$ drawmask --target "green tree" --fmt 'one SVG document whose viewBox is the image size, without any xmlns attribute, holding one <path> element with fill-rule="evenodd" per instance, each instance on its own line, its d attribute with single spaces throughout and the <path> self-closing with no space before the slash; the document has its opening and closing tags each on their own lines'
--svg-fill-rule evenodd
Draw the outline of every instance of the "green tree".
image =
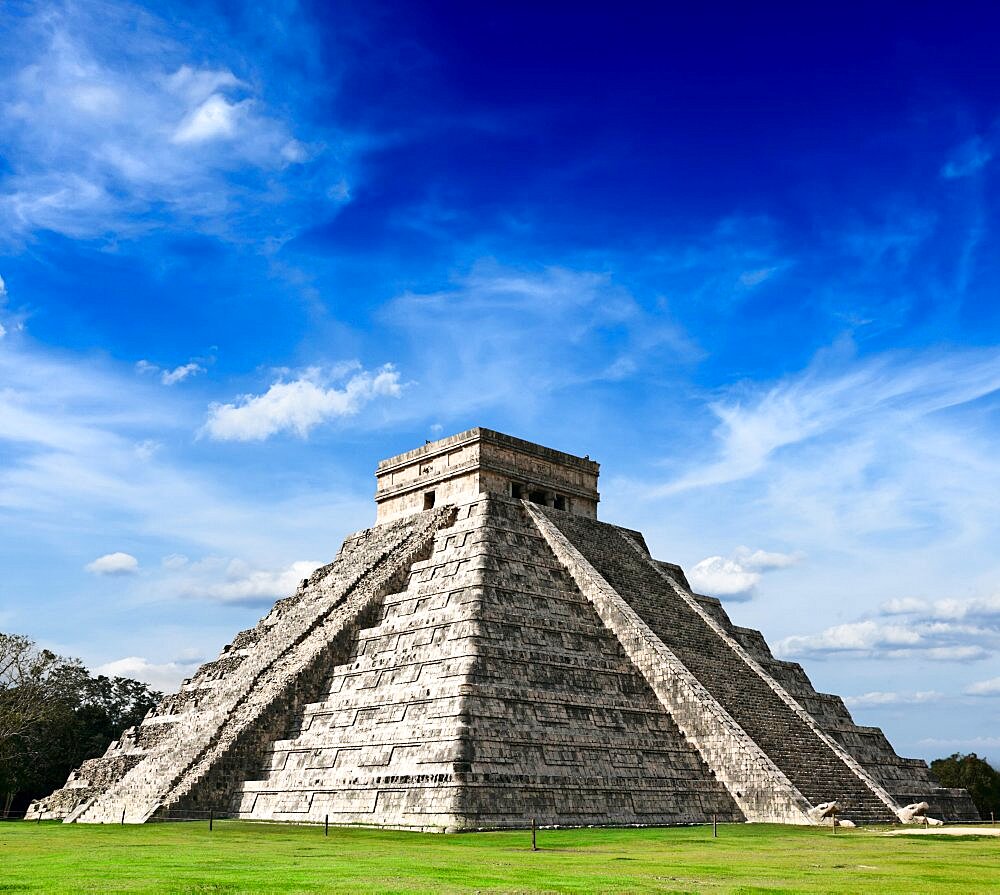
<svg viewBox="0 0 1000 895">
<path fill-rule="evenodd" d="M 38 731 L 61 711 L 51 680 L 53 672 L 63 660 L 50 651 L 37 649 L 34 643 L 24 635 L 0 634 L 0 791 L 3 795 L 3 813 L 7 813 L 17 792 L 27 784 L 35 772 L 38 760 Z"/>
<path fill-rule="evenodd" d="M 992 813 L 996 816 L 1000 816 L 1000 773 L 987 762 L 973 753 L 965 754 L 955 753 L 948 757 L 932 761 L 930 767 L 932 773 L 941 785 L 948 787 L 963 788 L 968 791 L 982 818 L 988 819 Z"/>
<path fill-rule="evenodd" d="M 62 785 L 70 771 L 87 758 L 99 756 L 128 727 L 137 725 L 162 696 L 141 682 L 124 678 L 91 675 L 78 660 L 67 659 L 37 648 L 30 639 L 21 635 L 0 634 L 0 810 L 7 815 L 13 806 L 20 811 L 33 798 L 43 796 Z"/>
</svg>

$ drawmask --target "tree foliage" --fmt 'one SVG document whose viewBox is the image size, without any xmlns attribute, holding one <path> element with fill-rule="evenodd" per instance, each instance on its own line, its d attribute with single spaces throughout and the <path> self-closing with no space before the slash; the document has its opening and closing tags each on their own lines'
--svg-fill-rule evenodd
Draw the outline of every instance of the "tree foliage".
<svg viewBox="0 0 1000 895">
<path fill-rule="evenodd" d="M 69 772 L 87 758 L 99 756 L 128 727 L 137 725 L 161 696 L 141 682 L 121 677 L 92 676 L 78 660 L 64 658 L 37 646 L 26 636 L 0 633 L 0 812 L 23 809 L 31 798 L 46 795 L 63 784 Z"/>
<path fill-rule="evenodd" d="M 983 820 L 989 819 L 991 812 L 996 816 L 1000 816 L 1000 772 L 974 753 L 967 754 L 955 753 L 948 757 L 932 761 L 930 766 L 932 774 L 942 786 L 967 789 Z"/>
</svg>

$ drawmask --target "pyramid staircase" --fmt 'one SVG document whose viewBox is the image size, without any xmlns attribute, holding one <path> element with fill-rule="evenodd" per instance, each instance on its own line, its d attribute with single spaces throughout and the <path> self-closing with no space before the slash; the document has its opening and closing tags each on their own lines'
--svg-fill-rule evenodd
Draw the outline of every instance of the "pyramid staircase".
<svg viewBox="0 0 1000 895">
<path fill-rule="evenodd" d="M 978 820 L 967 792 L 937 786 L 923 761 L 899 758 L 878 728 L 856 726 L 840 698 L 816 692 L 799 664 L 775 660 L 760 632 L 734 625 L 717 600 L 692 593 L 680 567 L 652 559 L 640 533 L 596 521 L 596 463 L 478 428 L 379 464 L 379 525 L 348 537 L 337 556 L 232 643 L 97 758 L 86 761 L 57 792 L 32 804 L 28 816 L 86 823 L 135 823 L 218 810 L 248 819 L 356 824 L 422 830 L 504 829 L 531 825 L 657 825 L 722 820 L 814 824 L 811 808 L 834 799 L 854 823 L 894 822 L 901 804 L 926 800 L 944 820 Z M 436 508 L 432 486 L 451 499 Z"/>
</svg>

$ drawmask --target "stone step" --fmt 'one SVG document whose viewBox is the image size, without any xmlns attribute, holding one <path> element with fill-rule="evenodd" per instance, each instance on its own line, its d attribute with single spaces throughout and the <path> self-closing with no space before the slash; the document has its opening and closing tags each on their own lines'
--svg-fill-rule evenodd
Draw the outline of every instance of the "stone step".
<svg viewBox="0 0 1000 895">
<path fill-rule="evenodd" d="M 779 698 L 770 686 L 728 646 L 678 594 L 649 561 L 639 555 L 614 527 L 560 513 L 546 513 L 550 519 L 699 680 L 813 805 L 836 798 L 861 820 L 894 820 L 889 809 L 821 739 Z"/>
</svg>

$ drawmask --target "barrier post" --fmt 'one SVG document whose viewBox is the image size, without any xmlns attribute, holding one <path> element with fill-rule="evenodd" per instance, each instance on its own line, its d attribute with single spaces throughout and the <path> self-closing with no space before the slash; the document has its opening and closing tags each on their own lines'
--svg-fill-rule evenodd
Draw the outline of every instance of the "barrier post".
<svg viewBox="0 0 1000 895">
<path fill-rule="evenodd" d="M 121 822 L 121 826 L 125 824 L 125 820 L 126 810 L 124 807 L 122 810 Z"/>
<path fill-rule="evenodd" d="M 209 828 L 210 832 L 213 831 L 214 819 L 214 809 L 210 809 Z"/>
<path fill-rule="evenodd" d="M 329 829 L 329 814 L 325 815 L 324 831 L 324 835 L 328 837 Z"/>
<path fill-rule="evenodd" d="M 538 850 L 536 837 L 537 825 L 536 820 L 533 816 L 532 821 L 532 848 L 533 852 Z"/>
<path fill-rule="evenodd" d="M 717 814 L 713 814 L 713 838 L 717 838 Z"/>
</svg>

